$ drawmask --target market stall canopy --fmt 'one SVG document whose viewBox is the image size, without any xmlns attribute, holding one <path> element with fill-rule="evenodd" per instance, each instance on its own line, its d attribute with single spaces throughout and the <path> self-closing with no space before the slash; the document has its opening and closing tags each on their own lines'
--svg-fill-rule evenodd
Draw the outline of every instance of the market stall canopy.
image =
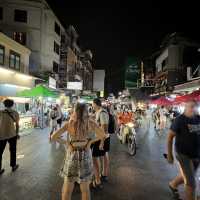
<svg viewBox="0 0 200 200">
<path fill-rule="evenodd" d="M 18 93 L 17 96 L 20 97 L 55 97 L 55 99 L 58 95 L 54 92 L 45 87 L 45 86 L 40 85 L 38 86 L 37 86 L 29 90 L 24 90 Z"/>
<path fill-rule="evenodd" d="M 81 95 L 81 99 L 88 103 L 92 103 L 95 98 L 96 97 L 92 96 L 83 95 L 82 97 Z"/>
<path fill-rule="evenodd" d="M 175 99 L 174 103 L 181 103 L 193 100 L 200 101 L 200 90 L 197 90 L 193 92 L 192 93 L 180 96 L 177 96 Z"/>
<path fill-rule="evenodd" d="M 150 102 L 150 104 L 160 105 L 163 106 L 168 106 L 173 104 L 173 101 L 168 99 L 165 97 L 161 97 L 157 99 Z"/>
</svg>

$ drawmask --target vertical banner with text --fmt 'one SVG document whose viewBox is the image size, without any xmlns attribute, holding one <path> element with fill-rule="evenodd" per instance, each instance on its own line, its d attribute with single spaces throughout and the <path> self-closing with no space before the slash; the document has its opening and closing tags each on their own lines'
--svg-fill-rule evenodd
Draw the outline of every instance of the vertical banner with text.
<svg viewBox="0 0 200 200">
<path fill-rule="evenodd" d="M 137 62 L 134 58 L 131 57 L 126 60 L 125 69 L 125 88 L 129 89 L 133 88 L 137 88 L 137 83 L 139 78 L 140 80 L 140 67 Z"/>
</svg>

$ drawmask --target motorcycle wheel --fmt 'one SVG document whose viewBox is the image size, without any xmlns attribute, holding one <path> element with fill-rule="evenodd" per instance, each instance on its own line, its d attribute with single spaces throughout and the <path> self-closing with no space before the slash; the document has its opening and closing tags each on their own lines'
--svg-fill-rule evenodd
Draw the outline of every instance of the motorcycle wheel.
<svg viewBox="0 0 200 200">
<path fill-rule="evenodd" d="M 131 156 L 135 156 L 136 154 L 137 149 L 136 144 L 136 140 L 134 136 L 129 136 L 128 139 L 128 151 Z"/>
</svg>

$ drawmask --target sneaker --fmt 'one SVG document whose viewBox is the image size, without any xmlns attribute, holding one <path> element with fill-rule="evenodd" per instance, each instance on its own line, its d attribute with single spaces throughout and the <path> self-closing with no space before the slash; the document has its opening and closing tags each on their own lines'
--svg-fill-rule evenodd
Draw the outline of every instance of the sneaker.
<svg viewBox="0 0 200 200">
<path fill-rule="evenodd" d="M 0 171 L 0 175 L 2 175 L 5 171 L 6 170 L 2 169 Z"/>
<path fill-rule="evenodd" d="M 15 172 L 19 167 L 19 165 L 14 165 L 16 166 L 12 167 L 12 172 Z"/>
</svg>

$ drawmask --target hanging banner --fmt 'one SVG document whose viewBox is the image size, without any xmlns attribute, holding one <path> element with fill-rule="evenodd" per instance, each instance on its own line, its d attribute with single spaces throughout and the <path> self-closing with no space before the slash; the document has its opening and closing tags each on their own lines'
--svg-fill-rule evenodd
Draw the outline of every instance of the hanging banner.
<svg viewBox="0 0 200 200">
<path fill-rule="evenodd" d="M 140 67 L 137 62 L 134 58 L 128 58 L 126 62 L 125 69 L 126 67 L 125 74 L 125 88 L 129 89 L 133 88 L 137 88 L 137 83 L 140 78 Z"/>
</svg>

